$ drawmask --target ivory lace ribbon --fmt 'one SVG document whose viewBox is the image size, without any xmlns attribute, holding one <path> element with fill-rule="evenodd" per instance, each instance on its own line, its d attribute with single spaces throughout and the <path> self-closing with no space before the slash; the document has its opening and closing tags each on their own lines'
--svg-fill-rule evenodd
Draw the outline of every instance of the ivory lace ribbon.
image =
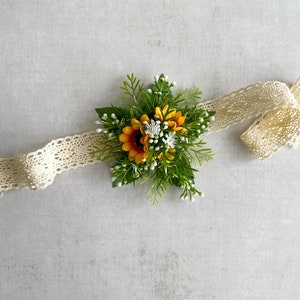
<svg viewBox="0 0 300 300">
<path fill-rule="evenodd" d="M 218 131 L 253 117 L 259 117 L 241 136 L 242 141 L 261 159 L 267 158 L 274 152 L 278 151 L 283 145 L 295 145 L 300 134 L 300 77 L 290 89 L 284 82 L 261 82 L 251 85 L 219 98 L 199 104 L 204 109 L 216 111 L 215 120 L 210 125 L 207 133 Z M 52 183 L 56 175 L 68 170 L 96 163 L 100 161 L 90 157 L 90 151 L 99 140 L 105 142 L 102 134 L 93 131 L 54 140 L 49 143 L 44 147 L 34 152 L 13 158 L 0 158 L 0 192 L 27 186 L 33 189 L 44 189 Z"/>
</svg>

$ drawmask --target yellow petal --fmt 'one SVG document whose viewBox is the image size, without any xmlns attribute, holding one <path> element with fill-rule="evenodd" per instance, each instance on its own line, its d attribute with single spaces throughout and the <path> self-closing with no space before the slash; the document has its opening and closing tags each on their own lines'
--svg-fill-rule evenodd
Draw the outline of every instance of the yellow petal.
<svg viewBox="0 0 300 300">
<path fill-rule="evenodd" d="M 150 120 L 148 116 L 146 115 L 148 114 L 143 114 L 140 119 L 141 123 L 143 124 L 145 120 L 147 123 L 150 123 Z"/>
<path fill-rule="evenodd" d="M 140 121 L 139 121 L 136 119 L 131 119 L 131 123 L 132 129 L 136 131 L 140 129 L 141 128 L 141 124 Z"/>
<path fill-rule="evenodd" d="M 189 131 L 185 128 L 182 128 L 182 133 L 186 133 L 185 134 Z"/>
<path fill-rule="evenodd" d="M 168 111 L 169 105 L 166 105 L 164 106 L 162 111 L 163 115 L 166 115 L 167 111 Z"/>
<path fill-rule="evenodd" d="M 169 120 L 170 119 L 175 118 L 176 114 L 176 110 L 174 110 L 172 111 L 166 115 L 165 120 Z"/>
<path fill-rule="evenodd" d="M 155 109 L 155 113 L 162 122 L 163 118 L 161 110 L 159 107 L 156 107 Z"/>
</svg>

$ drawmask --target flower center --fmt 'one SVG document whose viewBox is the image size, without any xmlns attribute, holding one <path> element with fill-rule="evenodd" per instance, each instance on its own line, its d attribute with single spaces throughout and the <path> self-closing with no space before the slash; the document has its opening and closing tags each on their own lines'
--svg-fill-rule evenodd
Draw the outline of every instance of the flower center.
<svg viewBox="0 0 300 300">
<path fill-rule="evenodd" d="M 142 141 L 140 141 L 143 135 L 142 134 L 140 131 L 136 131 L 134 138 L 134 141 L 136 145 L 139 149 L 143 149 L 144 145 L 140 142 Z"/>
</svg>

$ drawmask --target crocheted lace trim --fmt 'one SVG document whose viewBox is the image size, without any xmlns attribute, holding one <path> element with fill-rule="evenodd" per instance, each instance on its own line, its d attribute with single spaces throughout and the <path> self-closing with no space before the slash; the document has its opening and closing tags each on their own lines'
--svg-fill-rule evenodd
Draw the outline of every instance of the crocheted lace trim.
<svg viewBox="0 0 300 300">
<path fill-rule="evenodd" d="M 199 105 L 204 109 L 216 111 L 215 120 L 209 125 L 208 134 L 228 127 L 253 117 L 260 116 L 241 136 L 242 141 L 261 159 L 267 158 L 274 152 L 279 150 L 283 145 L 295 145 L 300 135 L 300 77 L 290 90 L 285 83 L 277 82 L 263 82 L 254 84 L 219 98 L 205 102 Z M 93 131 L 54 140 L 49 143 L 44 147 L 34 152 L 14 158 L 0 158 L 0 192 L 27 186 L 33 189 L 44 189 L 52 183 L 56 175 L 68 170 L 96 163 L 100 161 L 90 157 L 90 153 L 93 147 L 100 142 L 105 142 L 104 135 Z"/>
</svg>

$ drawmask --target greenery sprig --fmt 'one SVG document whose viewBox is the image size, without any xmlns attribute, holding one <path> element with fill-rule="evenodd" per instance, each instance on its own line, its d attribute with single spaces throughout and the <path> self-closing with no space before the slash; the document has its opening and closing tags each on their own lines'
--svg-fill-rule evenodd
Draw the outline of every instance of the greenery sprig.
<svg viewBox="0 0 300 300">
<path fill-rule="evenodd" d="M 162 197 L 169 186 L 174 185 L 182 189 L 181 198 L 194 201 L 196 195 L 203 196 L 201 192 L 195 188 L 195 180 L 193 164 L 202 164 L 214 158 L 212 150 L 205 147 L 206 143 L 200 138 L 214 118 L 215 112 L 203 110 L 199 105 L 199 100 L 202 96 L 199 87 L 179 91 L 173 96 L 171 89 L 177 83 L 168 81 L 168 77 L 163 74 L 156 76 L 154 81 L 147 90 L 136 76 L 131 73 L 123 83 L 120 97 L 123 102 L 124 108 L 114 106 L 95 109 L 100 118 L 96 123 L 101 126 L 96 130 L 101 134 L 101 138 L 90 155 L 102 161 L 109 160 L 114 160 L 115 164 L 110 170 L 112 174 L 112 186 L 116 187 L 131 183 L 135 184 L 139 179 L 141 183 L 152 182 L 148 191 L 148 197 L 153 200 L 154 204 L 158 202 L 158 198 Z"/>
</svg>

